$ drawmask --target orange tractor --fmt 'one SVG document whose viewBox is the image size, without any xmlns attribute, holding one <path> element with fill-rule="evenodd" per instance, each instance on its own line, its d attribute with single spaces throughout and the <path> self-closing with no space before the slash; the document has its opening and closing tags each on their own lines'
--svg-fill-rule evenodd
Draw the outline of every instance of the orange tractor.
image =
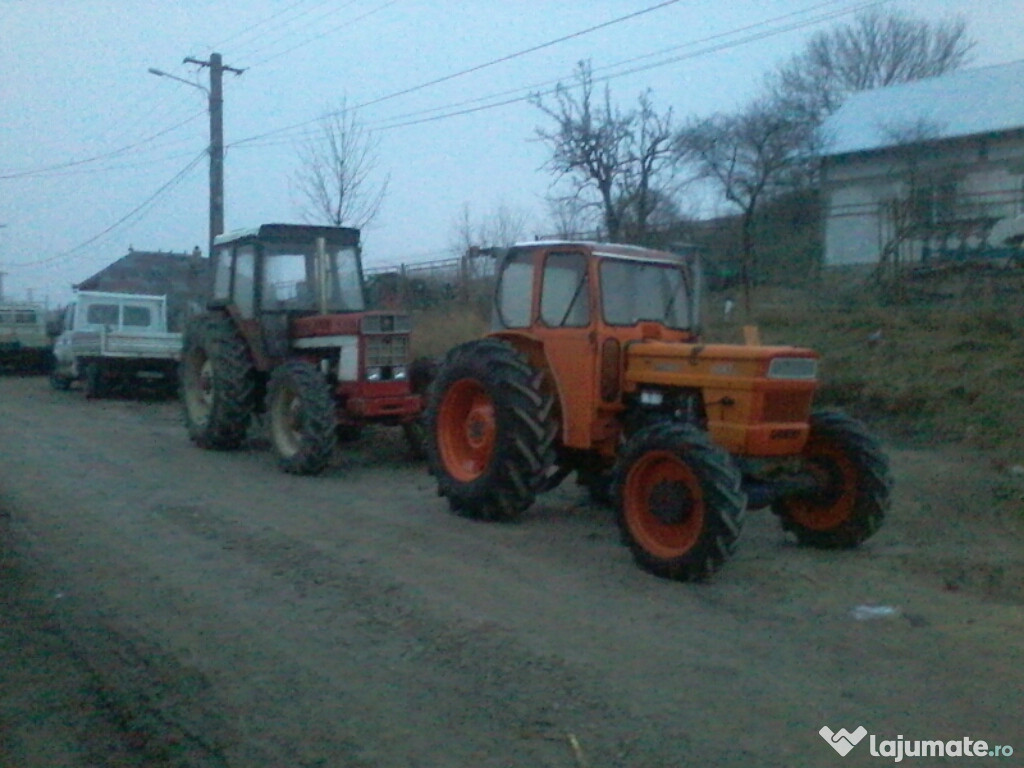
<svg viewBox="0 0 1024 768">
<path fill-rule="evenodd" d="M 417 376 L 409 364 L 410 321 L 406 313 L 367 311 L 357 228 L 266 223 L 256 229 L 233 232 L 216 237 L 210 266 L 212 285 L 206 312 L 191 319 L 185 333 L 181 366 L 182 398 L 189 435 L 200 447 L 226 449 L 238 447 L 244 440 L 254 413 L 265 413 L 271 442 L 284 472 L 315 475 L 326 467 L 339 438 L 354 437 L 365 423 L 401 425 L 414 453 L 422 448 L 422 397 L 412 389 Z"/>
<path fill-rule="evenodd" d="M 888 505 L 891 483 L 886 455 L 861 423 L 837 411 L 812 411 L 819 356 L 811 350 L 787 346 L 704 344 L 699 335 L 700 270 L 697 258 L 628 246 L 581 242 L 536 242 L 509 248 L 498 265 L 492 334 L 449 351 L 430 388 L 425 417 L 428 467 L 454 512 L 474 518 L 504 521 L 515 517 L 572 472 L 598 497 L 612 500 L 623 537 L 638 564 L 657 575 L 680 580 L 700 580 L 712 574 L 734 552 L 747 508 L 770 507 L 800 542 L 821 547 L 853 547 L 870 537 L 881 525 Z"/>
</svg>

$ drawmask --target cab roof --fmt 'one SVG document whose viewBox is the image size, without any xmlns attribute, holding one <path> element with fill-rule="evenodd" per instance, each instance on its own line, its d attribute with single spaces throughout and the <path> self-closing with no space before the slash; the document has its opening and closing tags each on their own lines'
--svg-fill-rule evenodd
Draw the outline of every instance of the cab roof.
<svg viewBox="0 0 1024 768">
<path fill-rule="evenodd" d="M 272 223 L 253 228 L 235 230 L 217 236 L 213 243 L 217 246 L 248 240 L 286 241 L 310 242 L 322 236 L 329 243 L 340 245 L 359 245 L 360 230 L 355 228 L 302 224 L 288 224 Z"/>
<path fill-rule="evenodd" d="M 516 243 L 512 248 L 516 250 L 531 250 L 539 248 L 575 248 L 587 250 L 597 256 L 608 256 L 640 261 L 653 261 L 664 262 L 678 265 L 691 262 L 692 254 L 678 253 L 633 245 L 583 240 L 570 240 L 550 239 L 548 240 L 527 241 Z"/>
</svg>

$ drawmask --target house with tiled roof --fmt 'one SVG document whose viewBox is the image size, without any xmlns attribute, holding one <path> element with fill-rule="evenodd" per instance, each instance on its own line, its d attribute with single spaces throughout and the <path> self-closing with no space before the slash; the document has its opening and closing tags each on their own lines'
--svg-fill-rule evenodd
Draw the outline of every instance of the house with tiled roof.
<svg viewBox="0 0 1024 768">
<path fill-rule="evenodd" d="M 78 290 L 163 295 L 168 296 L 168 321 L 170 331 L 181 331 L 187 316 L 203 306 L 207 285 L 207 260 L 196 247 L 191 253 L 134 250 L 130 246 L 127 254 L 73 287 Z"/>
<path fill-rule="evenodd" d="M 946 75 L 854 94 L 825 123 L 823 169 L 825 263 L 829 266 L 871 264 L 887 259 L 900 263 L 989 259 L 1021 254 L 1011 248 L 1015 220 L 1024 215 L 1024 60 L 1007 64 L 958 71 Z"/>
</svg>

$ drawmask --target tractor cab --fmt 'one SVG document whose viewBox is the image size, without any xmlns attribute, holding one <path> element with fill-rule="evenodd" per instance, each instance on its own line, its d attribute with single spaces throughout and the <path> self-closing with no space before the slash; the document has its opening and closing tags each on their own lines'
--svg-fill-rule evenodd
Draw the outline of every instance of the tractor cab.
<svg viewBox="0 0 1024 768">
<path fill-rule="evenodd" d="M 190 437 L 202 447 L 231 448 L 242 445 L 253 413 L 267 413 L 271 440 L 284 471 L 313 475 L 325 469 L 338 438 L 355 437 L 366 423 L 402 426 L 415 453 L 419 450 L 421 395 L 412 390 L 409 372 L 410 324 L 407 313 L 367 311 L 357 228 L 282 224 L 268 224 L 216 237 L 212 256 L 210 296 L 206 313 L 193 318 L 185 335 L 182 369 L 183 400 Z"/>
<path fill-rule="evenodd" d="M 269 369 L 275 360 L 287 355 L 295 320 L 314 315 L 346 314 L 366 311 L 358 229 L 351 228 L 282 224 L 267 224 L 254 229 L 236 231 L 216 237 L 211 269 L 213 280 L 210 308 L 228 310 L 251 343 L 258 367 Z"/>
<path fill-rule="evenodd" d="M 490 337 L 460 345 L 448 353 L 430 390 L 426 411 L 428 465 L 454 512 L 482 519 L 511 519 L 574 471 L 596 500 L 614 501 L 623 537 L 641 566 L 663 576 L 684 580 L 707 578 L 733 552 L 746 507 L 771 507 L 800 541 L 823 547 L 855 546 L 876 532 L 888 504 L 890 479 L 884 453 L 862 425 L 842 413 L 812 410 L 817 383 L 818 353 L 798 346 L 703 343 L 699 333 L 700 268 L 695 248 L 676 253 L 608 243 L 539 241 L 509 248 L 499 263 Z"/>
</svg>

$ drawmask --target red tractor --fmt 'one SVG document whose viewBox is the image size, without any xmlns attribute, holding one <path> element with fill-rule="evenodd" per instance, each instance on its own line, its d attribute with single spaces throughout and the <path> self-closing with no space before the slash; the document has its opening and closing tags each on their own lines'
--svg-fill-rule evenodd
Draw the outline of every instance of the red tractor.
<svg viewBox="0 0 1024 768">
<path fill-rule="evenodd" d="M 230 449 L 243 444 L 254 413 L 266 413 L 270 439 L 283 471 L 299 474 L 317 474 L 327 466 L 339 438 L 355 436 L 364 424 L 402 425 L 414 451 L 420 451 L 422 397 L 412 389 L 409 358 L 410 316 L 399 312 L 367 311 L 357 228 L 279 224 L 266 224 L 255 229 L 232 232 L 216 238 L 210 264 L 212 285 L 206 313 L 192 318 L 185 332 L 181 372 L 185 416 L 190 438 L 203 448 Z"/>
</svg>

